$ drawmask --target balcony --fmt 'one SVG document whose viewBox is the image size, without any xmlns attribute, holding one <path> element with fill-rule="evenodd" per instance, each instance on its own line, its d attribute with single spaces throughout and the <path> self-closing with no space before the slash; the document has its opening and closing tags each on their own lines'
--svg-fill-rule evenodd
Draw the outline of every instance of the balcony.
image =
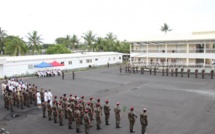
<svg viewBox="0 0 215 134">
<path fill-rule="evenodd" d="M 187 53 L 187 50 L 185 49 L 179 49 L 181 50 L 173 49 L 167 49 L 167 51 L 165 50 L 149 49 L 148 52 L 149 53 Z M 208 53 L 215 53 L 215 48 L 209 49 L 210 48 L 206 48 L 205 51 L 203 47 L 202 49 L 189 49 L 189 53 L 205 53 L 203 52 Z M 147 50 L 131 50 L 131 53 L 147 53 Z"/>
</svg>

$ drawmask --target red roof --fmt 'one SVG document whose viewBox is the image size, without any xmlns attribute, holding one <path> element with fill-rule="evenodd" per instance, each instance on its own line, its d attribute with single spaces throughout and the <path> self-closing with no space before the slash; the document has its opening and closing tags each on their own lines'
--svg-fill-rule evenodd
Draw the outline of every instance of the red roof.
<svg viewBox="0 0 215 134">
<path fill-rule="evenodd" d="M 57 62 L 58 61 L 54 61 L 51 63 L 50 64 L 55 67 L 58 66 L 64 66 L 64 65 Z"/>
</svg>

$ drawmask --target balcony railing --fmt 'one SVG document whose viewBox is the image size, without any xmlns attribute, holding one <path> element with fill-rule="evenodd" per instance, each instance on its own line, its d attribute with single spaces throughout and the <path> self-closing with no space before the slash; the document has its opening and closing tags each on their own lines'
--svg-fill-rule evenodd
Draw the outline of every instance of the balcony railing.
<svg viewBox="0 0 215 134">
<path fill-rule="evenodd" d="M 162 50 L 153 49 L 149 49 L 148 52 L 149 53 L 182 53 L 186 53 L 188 51 L 186 49 L 176 50 L 178 49 L 174 49 L 170 50 L 172 49 L 168 49 L 167 48 L 167 52 L 166 51 L 166 50 Z M 211 49 L 207 49 L 206 47 L 205 51 L 202 47 L 202 49 L 189 49 L 189 53 L 205 53 L 203 52 L 208 53 L 215 53 L 215 48 Z M 131 50 L 132 53 L 147 53 L 147 50 Z"/>
</svg>

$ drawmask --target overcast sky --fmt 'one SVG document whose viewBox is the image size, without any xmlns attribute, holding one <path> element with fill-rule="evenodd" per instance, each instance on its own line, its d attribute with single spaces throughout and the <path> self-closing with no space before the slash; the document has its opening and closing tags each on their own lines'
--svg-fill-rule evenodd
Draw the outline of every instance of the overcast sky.
<svg viewBox="0 0 215 134">
<path fill-rule="evenodd" d="M 173 31 L 167 34 L 186 34 L 195 31 L 215 31 L 215 0 L 0 0 L 1 5 L 0 12 L 0 27 L 8 32 L 6 34 L 17 35 L 25 38 L 29 32 L 36 30 L 42 37 L 44 43 L 53 43 L 57 37 L 63 37 L 68 34 L 71 35 L 76 34 L 80 38 L 83 34 L 89 30 L 91 30 L 98 36 L 104 37 L 107 33 L 111 32 L 118 36 L 118 40 L 132 40 L 141 38 L 145 36 L 154 35 L 158 35 L 165 34 L 160 31 L 160 28 L 163 23 L 167 23 Z"/>
</svg>

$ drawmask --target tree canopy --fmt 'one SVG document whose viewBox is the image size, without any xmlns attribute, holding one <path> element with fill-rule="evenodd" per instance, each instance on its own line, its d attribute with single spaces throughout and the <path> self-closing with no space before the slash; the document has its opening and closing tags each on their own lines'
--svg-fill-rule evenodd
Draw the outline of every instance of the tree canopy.
<svg viewBox="0 0 215 134">
<path fill-rule="evenodd" d="M 71 52 L 65 45 L 61 44 L 56 44 L 58 45 L 50 45 L 46 51 L 47 54 L 62 54 L 71 53 Z"/>
<path fill-rule="evenodd" d="M 170 29 L 168 25 L 167 25 L 165 22 L 163 26 L 161 26 L 161 31 L 164 32 L 165 32 L 165 34 L 170 31 L 172 31 L 172 29 Z"/>
</svg>

